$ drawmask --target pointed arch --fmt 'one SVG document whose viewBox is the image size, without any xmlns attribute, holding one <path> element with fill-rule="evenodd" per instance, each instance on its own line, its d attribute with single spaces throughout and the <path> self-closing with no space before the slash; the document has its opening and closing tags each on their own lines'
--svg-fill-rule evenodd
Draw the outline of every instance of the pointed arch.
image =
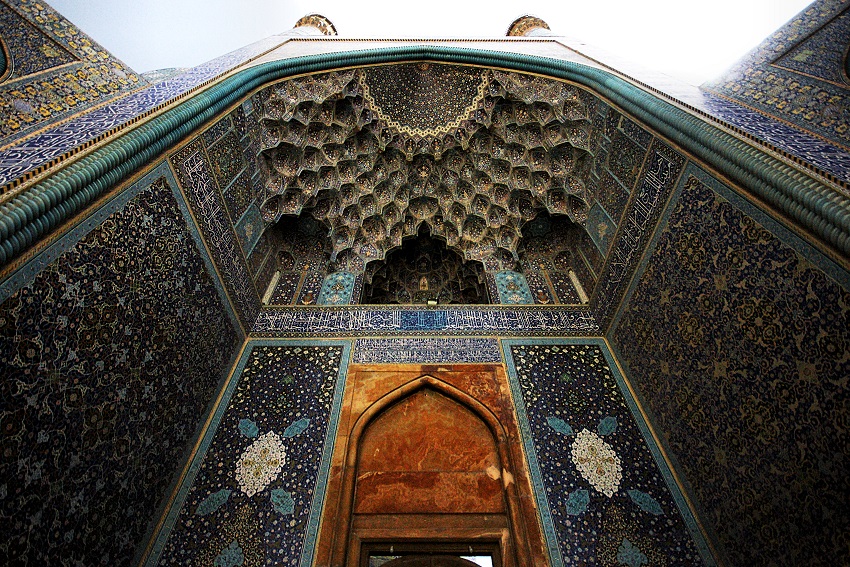
<svg viewBox="0 0 850 567">
<path fill-rule="evenodd" d="M 380 422 L 382 417 L 393 414 L 402 405 L 430 392 L 436 394 L 451 405 L 456 405 L 472 419 L 480 423 L 491 439 L 496 458 L 487 469 L 490 476 L 483 481 L 495 481 L 503 504 L 500 509 L 493 508 L 488 516 L 503 518 L 501 527 L 497 529 L 490 525 L 490 531 L 480 530 L 481 536 L 497 541 L 502 549 L 501 558 L 505 566 L 526 565 L 530 556 L 523 514 L 520 509 L 520 496 L 514 481 L 514 464 L 509 447 L 509 437 L 498 417 L 484 403 L 453 385 L 430 374 L 422 374 L 387 392 L 374 401 L 356 417 L 348 435 L 343 460 L 343 468 L 336 513 L 326 508 L 326 518 L 334 522 L 333 541 L 329 543 L 331 547 L 331 565 L 355 565 L 363 526 L 370 517 L 380 518 L 383 514 L 371 508 L 369 512 L 359 514 L 356 505 L 360 461 L 365 440 L 369 437 L 370 427 Z M 430 510 L 424 514 L 436 518 L 467 514 L 471 521 L 470 529 L 478 518 L 486 515 L 477 510 L 454 509 L 450 510 Z M 367 471 L 362 477 L 372 479 L 372 471 Z M 359 527 L 353 526 L 356 516 Z"/>
<path fill-rule="evenodd" d="M 424 374 L 389 392 L 375 402 L 359 416 L 352 430 L 350 437 L 349 447 L 357 448 L 361 438 L 367 426 L 386 410 L 421 390 L 429 388 L 434 390 L 466 407 L 486 423 L 498 444 L 504 444 L 506 440 L 505 432 L 496 416 L 478 400 L 446 382 L 428 374 Z M 352 455 L 347 451 L 346 465 L 356 464 L 356 454 Z"/>
</svg>

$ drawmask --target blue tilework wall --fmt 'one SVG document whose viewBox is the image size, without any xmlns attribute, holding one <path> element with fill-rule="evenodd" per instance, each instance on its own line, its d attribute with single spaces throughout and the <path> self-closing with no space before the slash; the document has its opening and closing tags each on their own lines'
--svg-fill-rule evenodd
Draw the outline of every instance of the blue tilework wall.
<svg viewBox="0 0 850 567">
<path fill-rule="evenodd" d="M 668 470 L 657 465 L 662 461 L 630 397 L 621 378 L 612 372 L 612 361 L 600 341 L 584 342 L 561 339 L 515 340 L 503 341 L 511 389 L 513 393 L 553 567 L 565 565 L 690 565 L 714 563 Z"/>
<path fill-rule="evenodd" d="M 588 106 L 592 113 L 594 154 L 593 164 L 587 179 L 595 198 L 592 202 L 586 227 L 589 237 L 586 243 L 594 247 L 592 251 L 585 246 L 581 246 L 581 252 L 592 274 L 599 275 L 601 259 L 607 255 L 613 237 L 621 221 L 628 199 L 644 169 L 646 156 L 654 136 L 635 122 L 600 99 L 588 97 Z M 588 289 L 593 286 L 585 282 Z"/>
<path fill-rule="evenodd" d="M 140 77 L 46 4 L 29 0 L 1 0 L 0 5 L 0 29 L 10 54 L 11 74 L 0 86 L 0 106 L 3 110 L 0 122 L 0 147 L 36 128 L 146 84 L 145 80 Z"/>
<path fill-rule="evenodd" d="M 847 148 L 850 144 L 850 84 L 843 67 L 847 51 L 850 28 L 850 3 L 846 0 L 818 0 L 773 34 L 722 77 L 703 85 L 708 91 L 744 104 Z"/>
<path fill-rule="evenodd" d="M 614 236 L 610 250 L 599 270 L 599 282 L 591 294 L 591 306 L 602 329 L 607 328 L 618 304 L 622 298 L 645 248 L 654 232 L 661 213 L 686 164 L 686 159 L 680 153 L 655 138 L 649 145 L 645 163 L 637 179 L 635 189 L 631 192 L 625 212 Z"/>
<path fill-rule="evenodd" d="M 0 554 L 13 564 L 129 564 L 183 455 L 241 340 L 185 221 L 187 216 L 173 192 L 173 182 L 159 169 L 104 207 L 95 223 L 81 225 L 0 285 L 0 428 L 0 522 L 3 526 Z"/>
<path fill-rule="evenodd" d="M 148 85 L 106 52 L 99 52 L 93 56 L 99 61 L 107 60 L 114 69 L 100 78 L 122 85 L 121 96 L 108 101 L 111 86 L 100 85 L 96 76 L 91 79 L 96 83 L 94 90 L 85 90 L 85 96 L 97 97 L 97 102 L 107 101 L 102 105 L 91 108 L 67 122 L 61 121 L 42 132 L 24 133 L 45 125 L 47 119 L 34 118 L 33 125 L 16 127 L 14 134 L 3 140 L 0 144 L 13 143 L 0 152 L 0 185 L 4 185 L 114 128 L 129 124 L 143 114 L 166 104 L 277 46 L 286 40 L 287 32 L 256 42 L 164 80 Z M 24 114 L 32 114 L 31 106 L 45 105 L 56 104 L 61 110 L 55 112 L 57 116 L 76 113 L 68 109 L 66 100 L 52 100 L 71 93 L 77 84 L 75 77 L 53 79 L 41 90 L 49 99 L 36 98 L 30 105 L 18 105 L 22 110 L 11 109 L 15 98 L 6 98 L 3 108 L 9 110 L 12 119 L 22 124 L 27 124 Z M 71 25 L 51 10 L 43 8 L 47 11 L 39 15 L 51 21 L 56 20 L 55 26 Z M 10 5 L 30 6 L 30 13 L 36 14 L 32 0 L 2 0 Z M 10 80 L 0 85 L 0 93 L 14 85 Z M 125 82 L 133 83 L 132 88 L 123 88 Z M 62 42 L 59 30 L 53 37 Z M 27 91 L 27 97 L 35 96 L 36 92 Z M 43 110 L 53 116 L 54 112 L 51 108 Z M 89 55 L 82 53 L 80 57 L 84 59 Z"/>
<path fill-rule="evenodd" d="M 850 11 L 846 7 L 843 11 L 828 21 L 819 29 L 795 45 L 774 61 L 771 65 L 815 77 L 819 79 L 845 87 L 850 86 L 850 81 L 845 70 L 845 64 L 850 35 Z"/>
<path fill-rule="evenodd" d="M 593 107 L 594 140 L 597 147 L 592 168 L 588 178 L 597 200 L 592 203 L 587 224 L 587 231 L 596 250 L 590 251 L 584 245 L 580 250 L 590 270 L 598 275 L 601 268 L 599 260 L 608 254 L 613 237 L 621 222 L 628 200 L 645 168 L 647 154 L 655 137 L 631 119 L 602 101 L 598 99 Z"/>
<path fill-rule="evenodd" d="M 702 510 L 702 519 L 716 531 L 717 540 L 732 564 L 835 565 L 849 562 L 850 509 L 846 506 L 847 472 L 850 468 L 850 440 L 845 429 L 850 408 L 850 276 L 700 170 L 690 165 L 676 190 L 681 192 L 644 262 L 612 336 L 612 342 L 656 422 Z"/>
<path fill-rule="evenodd" d="M 259 129 L 250 125 L 257 117 L 253 113 L 253 105 L 243 103 L 212 125 L 199 137 L 203 142 L 216 186 L 222 196 L 228 218 L 235 232 L 242 254 L 248 261 L 249 272 L 253 279 L 257 293 L 262 296 L 276 267 L 274 260 L 269 262 L 267 257 L 271 242 L 263 237 L 267 226 L 261 217 L 259 204 L 264 193 L 257 164 Z"/>
<path fill-rule="evenodd" d="M 51 68 L 66 65 L 80 60 L 43 31 L 20 15 L 5 3 L 0 3 L 0 20 L 4 32 L 2 36 L 8 52 L 8 58 L 9 72 L 5 80 L 12 80 L 43 71 Z"/>
<path fill-rule="evenodd" d="M 179 495 L 179 501 L 172 511 L 148 560 L 149 565 L 197 564 L 202 565 L 311 565 L 339 412 L 349 349 L 348 343 L 311 341 L 263 341 L 250 343 L 232 378 Z"/>
</svg>

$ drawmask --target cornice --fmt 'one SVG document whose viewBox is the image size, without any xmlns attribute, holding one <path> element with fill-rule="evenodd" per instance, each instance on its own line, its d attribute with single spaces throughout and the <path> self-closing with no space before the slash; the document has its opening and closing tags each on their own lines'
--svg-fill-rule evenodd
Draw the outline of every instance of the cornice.
<svg viewBox="0 0 850 567">
<path fill-rule="evenodd" d="M 259 87 L 292 76 L 349 67 L 415 61 L 426 61 L 484 66 L 533 73 L 576 83 L 604 97 L 724 176 L 779 213 L 822 241 L 842 258 L 850 257 L 850 198 L 747 142 L 629 82 L 606 71 L 572 62 L 537 56 L 477 49 L 427 45 L 387 47 L 338 53 L 311 55 L 263 63 L 223 78 L 215 85 L 110 142 L 22 192 L 0 206 L 0 265 L 5 265 L 60 225 L 211 119 Z"/>
</svg>

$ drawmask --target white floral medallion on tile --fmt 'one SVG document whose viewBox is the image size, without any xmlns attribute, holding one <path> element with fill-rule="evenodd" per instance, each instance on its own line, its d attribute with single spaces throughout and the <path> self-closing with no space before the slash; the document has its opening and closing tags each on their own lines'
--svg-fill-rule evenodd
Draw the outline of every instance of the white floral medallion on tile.
<svg viewBox="0 0 850 567">
<path fill-rule="evenodd" d="M 597 490 L 610 498 L 618 490 L 622 477 L 622 470 L 620 460 L 614 450 L 597 434 L 584 428 L 577 434 L 572 446 L 571 454 L 573 462 L 583 477 Z"/>
<path fill-rule="evenodd" d="M 280 437 L 273 430 L 259 437 L 242 453 L 236 465 L 236 478 L 243 492 L 250 497 L 264 489 L 277 478 L 285 462 L 285 451 Z"/>
</svg>

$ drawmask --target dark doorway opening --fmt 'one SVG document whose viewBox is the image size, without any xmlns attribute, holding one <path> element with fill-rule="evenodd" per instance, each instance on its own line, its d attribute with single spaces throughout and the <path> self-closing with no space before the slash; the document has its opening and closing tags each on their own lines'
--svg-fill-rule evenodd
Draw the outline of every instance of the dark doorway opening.
<svg viewBox="0 0 850 567">
<path fill-rule="evenodd" d="M 501 567 L 500 551 L 498 542 L 476 542 L 447 542 L 433 543 L 411 542 L 362 542 L 360 567 Z"/>
</svg>

